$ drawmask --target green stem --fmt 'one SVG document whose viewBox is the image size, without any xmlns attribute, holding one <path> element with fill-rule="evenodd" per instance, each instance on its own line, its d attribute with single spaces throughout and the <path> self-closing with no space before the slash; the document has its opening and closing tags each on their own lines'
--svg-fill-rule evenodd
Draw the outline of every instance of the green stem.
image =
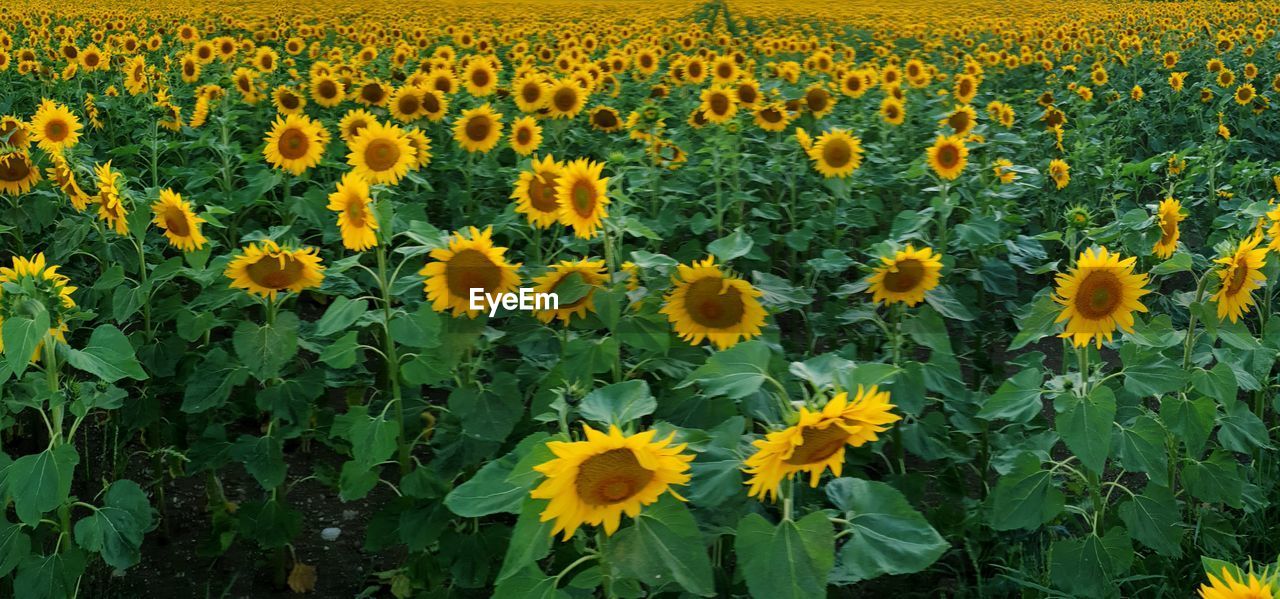
<svg viewBox="0 0 1280 599">
<path fill-rule="evenodd" d="M 1197 323 L 1197 314 L 1195 309 L 1189 309 L 1189 321 L 1184 344 L 1183 370 L 1187 370 L 1190 366 L 1191 357 L 1195 336 L 1195 327 Z M 1201 276 L 1197 286 L 1196 296 L 1192 306 L 1193 307 L 1201 302 L 1205 291 L 1210 271 Z"/>
<path fill-rule="evenodd" d="M 399 377 L 399 358 L 396 346 L 390 330 L 392 315 L 391 281 L 387 277 L 386 243 L 379 243 L 377 247 L 378 275 L 383 307 L 383 334 L 385 346 L 384 352 L 387 364 L 387 376 L 392 392 L 392 401 L 396 404 L 398 424 L 398 460 L 402 476 L 408 473 L 410 468 L 410 448 L 407 436 L 407 423 Z"/>
</svg>

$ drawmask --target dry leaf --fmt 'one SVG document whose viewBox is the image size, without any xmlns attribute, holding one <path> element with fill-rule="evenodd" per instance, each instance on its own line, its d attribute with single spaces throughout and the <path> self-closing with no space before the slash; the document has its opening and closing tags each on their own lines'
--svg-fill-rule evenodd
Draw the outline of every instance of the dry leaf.
<svg viewBox="0 0 1280 599">
<path fill-rule="evenodd" d="M 314 591 L 316 586 L 317 576 L 315 567 L 298 562 L 296 562 L 291 571 L 288 577 L 288 585 L 293 592 L 298 593 L 305 593 Z"/>
</svg>

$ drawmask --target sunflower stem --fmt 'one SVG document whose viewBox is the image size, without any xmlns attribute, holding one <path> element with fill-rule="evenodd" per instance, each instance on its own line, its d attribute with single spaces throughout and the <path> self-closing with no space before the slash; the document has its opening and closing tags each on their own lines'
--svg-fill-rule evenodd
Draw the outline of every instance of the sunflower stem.
<svg viewBox="0 0 1280 599">
<path fill-rule="evenodd" d="M 1195 329 L 1197 322 L 1197 313 L 1194 307 L 1202 301 L 1211 269 L 1203 274 L 1198 282 L 1195 300 L 1192 304 L 1192 309 L 1189 310 L 1189 316 L 1188 327 L 1184 344 L 1183 367 L 1184 371 L 1190 367 L 1191 354 L 1194 345 Z"/>
<path fill-rule="evenodd" d="M 392 400 L 396 405 L 398 422 L 398 460 L 402 477 L 410 471 L 410 449 L 407 437 L 407 423 L 399 377 L 399 359 L 395 342 L 391 334 L 390 325 L 392 314 L 391 282 L 387 276 L 386 244 L 380 242 L 376 249 L 378 268 L 378 281 L 382 297 L 383 317 L 383 332 L 388 381 L 391 386 Z"/>
</svg>

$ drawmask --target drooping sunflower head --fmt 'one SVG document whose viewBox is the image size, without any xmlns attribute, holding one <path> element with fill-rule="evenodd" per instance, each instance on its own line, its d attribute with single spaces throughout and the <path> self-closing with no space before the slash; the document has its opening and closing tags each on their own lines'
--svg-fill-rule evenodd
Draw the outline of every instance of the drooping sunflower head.
<svg viewBox="0 0 1280 599">
<path fill-rule="evenodd" d="M 744 471 L 751 477 L 745 482 L 750 488 L 747 495 L 775 501 L 782 481 L 802 472 L 810 474 L 810 485 L 816 488 L 823 473 L 829 468 L 836 477 L 842 473 L 846 447 L 859 447 L 877 440 L 879 434 L 902 417 L 892 412 L 889 393 L 874 386 L 867 388 L 859 387 L 852 402 L 844 391 L 832 397 L 820 411 L 811 411 L 802 406 L 794 425 L 752 442 L 756 452 L 744 462 Z"/>
<path fill-rule="evenodd" d="M 542 142 L 542 131 L 540 126 L 534 118 L 529 116 L 524 116 L 513 122 L 509 140 L 511 148 L 519 155 L 526 156 L 536 151 Z"/>
<path fill-rule="evenodd" d="M 576 261 L 566 260 L 551 266 L 547 273 L 534 279 L 536 293 L 554 293 L 560 296 L 573 286 L 586 291 L 576 298 L 559 297 L 558 309 L 535 310 L 535 315 L 540 321 L 547 323 L 558 318 L 567 326 L 573 317 L 584 318 L 588 312 L 595 312 L 594 297 L 596 290 L 603 287 L 606 282 L 605 264 L 603 260 L 584 259 Z"/>
<path fill-rule="evenodd" d="M 451 311 L 455 316 L 464 315 L 474 319 L 481 312 L 470 308 L 473 291 L 481 296 L 508 293 L 519 286 L 520 278 L 517 272 L 520 265 L 509 263 L 504 256 L 508 248 L 495 246 L 492 239 L 492 227 L 482 231 L 475 227 L 471 227 L 465 237 L 462 232 L 455 232 L 446 247 L 431 250 L 432 261 L 425 265 L 418 273 L 424 277 L 425 294 L 436 312 Z"/>
<path fill-rule="evenodd" d="M 154 216 L 153 223 L 163 231 L 170 245 L 184 252 L 199 251 L 206 243 L 206 239 L 202 234 L 201 225 L 205 220 L 195 215 L 189 203 L 171 189 L 167 188 L 161 190 L 158 200 L 151 207 Z"/>
<path fill-rule="evenodd" d="M 343 176 L 336 190 L 328 196 L 328 209 L 338 213 L 338 222 L 344 247 L 353 251 L 363 251 L 375 247 L 378 243 L 376 232 L 379 227 L 377 217 L 372 208 L 372 200 L 368 183 L 357 173 L 348 173 Z"/>
<path fill-rule="evenodd" d="M 1171 197 L 1164 200 L 1158 205 L 1157 218 L 1161 234 L 1152 251 L 1158 258 L 1167 259 L 1174 253 L 1180 236 L 1179 223 L 1187 217 L 1182 212 L 1182 204 L 1177 200 Z"/>
<path fill-rule="evenodd" d="M 677 274 L 672 277 L 673 287 L 667 294 L 660 312 L 666 315 L 681 338 L 696 346 L 706 339 L 722 350 L 762 334 L 766 313 L 758 298 L 762 296 L 750 283 L 725 272 L 710 258 L 687 265 L 679 265 Z"/>
<path fill-rule="evenodd" d="M 1151 291 L 1144 288 L 1148 281 L 1147 274 L 1133 274 L 1135 258 L 1123 259 L 1103 247 L 1096 249 L 1091 248 L 1081 253 L 1076 264 L 1069 272 L 1057 275 L 1055 301 L 1064 307 L 1055 322 L 1068 321 L 1061 337 L 1070 338 L 1075 346 L 1082 347 L 1093 341 L 1099 348 L 1104 340 L 1110 341 L 1117 326 L 1125 331 L 1133 331 L 1133 312 L 1146 312 L 1147 308 L 1138 300 Z"/>
<path fill-rule="evenodd" d="M 298 293 L 309 288 L 318 288 L 323 282 L 325 268 L 315 248 L 294 249 L 282 247 L 270 239 L 247 245 L 229 264 L 223 273 L 231 282 L 229 287 L 243 289 L 249 293 L 273 300 L 282 292 Z"/>
<path fill-rule="evenodd" d="M 557 182 L 564 169 L 551 155 L 540 158 L 534 157 L 528 170 L 522 172 L 510 197 L 516 201 L 515 211 L 526 216 L 530 224 L 543 229 L 549 228 L 559 220 L 560 206 L 557 194 Z"/>
<path fill-rule="evenodd" d="M 563 533 L 562 539 L 567 540 L 583 525 L 603 525 L 605 534 L 610 536 L 619 528 L 622 515 L 638 516 L 642 508 L 655 502 L 667 492 L 683 500 L 671 487 L 690 481 L 689 464 L 695 456 L 683 452 L 687 445 L 671 443 L 675 433 L 662 440 L 655 440 L 656 431 L 651 430 L 628 436 L 612 425 L 606 435 L 584 424 L 585 440 L 572 442 L 552 441 L 546 445 L 556 457 L 533 468 L 545 476 L 545 480 L 530 492 L 532 498 L 550 500 L 541 515 L 542 522 L 555 520 L 551 534 Z"/>
<path fill-rule="evenodd" d="M 63 334 L 76 306 L 71 296 L 78 288 L 70 285 L 70 279 L 57 272 L 59 266 L 47 264 L 44 254 L 40 253 L 31 258 L 13 257 L 10 267 L 0 267 L 0 328 L 6 319 L 18 316 L 32 316 L 34 311 L 43 310 L 49 317 L 50 328 L 47 333 L 60 341 L 65 341 Z M 39 358 L 44 347 L 42 340 L 31 356 L 32 363 Z M 0 353 L 4 348 L 3 339 L 0 337 Z"/>
<path fill-rule="evenodd" d="M 900 302 L 913 307 L 925 299 L 925 294 L 939 284 L 942 266 L 941 257 L 928 247 L 917 249 L 909 244 L 905 249 L 897 251 L 893 256 L 884 256 L 880 258 L 882 264 L 876 268 L 868 280 L 869 286 L 867 293 L 873 294 L 873 301 L 888 305 Z"/>
<path fill-rule="evenodd" d="M 0 119 L 0 146 L 7 146 L 11 149 L 16 150 L 24 150 L 28 149 L 31 143 L 31 138 L 30 129 L 26 123 L 16 117 L 10 116 L 5 116 Z"/>
<path fill-rule="evenodd" d="M 371 183 L 396 185 L 415 163 L 416 157 L 414 148 L 401 128 L 396 126 L 380 123 L 375 120 L 359 131 L 349 145 L 348 163 L 353 167 L 355 172 Z"/>
<path fill-rule="evenodd" d="M 295 175 L 299 175 L 320 162 L 329 139 L 328 131 L 319 123 L 304 115 L 296 114 L 287 114 L 282 118 L 277 116 L 272 128 L 266 137 L 263 153 L 267 161 L 275 167 L 288 171 Z"/>
<path fill-rule="evenodd" d="M 941 179 L 954 180 L 959 176 L 967 164 L 968 150 L 962 137 L 958 136 L 939 136 L 927 151 L 927 160 L 930 167 Z"/>
<path fill-rule="evenodd" d="M 11 151 L 9 152 L 0 152 L 0 194 L 16 196 L 26 193 L 40 180 L 40 171 L 32 162 L 26 151 Z"/>
<path fill-rule="evenodd" d="M 822 134 L 807 152 L 809 156 L 813 161 L 815 169 L 825 177 L 847 177 L 861 165 L 863 153 L 863 149 L 860 140 L 843 129 L 833 129 Z"/>
<path fill-rule="evenodd" d="M 104 164 L 95 166 L 94 171 L 97 179 L 98 191 L 96 198 L 98 205 L 98 218 L 108 224 L 118 235 L 127 235 L 129 231 L 127 222 L 128 212 L 121 191 L 123 184 L 123 178 L 120 172 L 113 169 L 110 161 Z"/>
<path fill-rule="evenodd" d="M 1228 319 L 1234 323 L 1244 314 L 1249 312 L 1255 301 L 1251 293 L 1267 281 L 1261 270 L 1265 264 L 1267 248 L 1259 248 L 1261 237 L 1255 235 L 1240 241 L 1229 254 L 1214 261 L 1219 265 L 1217 274 L 1220 279 L 1220 289 L 1211 297 L 1217 304 L 1218 319 Z"/>
<path fill-rule="evenodd" d="M 558 220 L 562 224 L 572 228 L 577 237 L 587 239 L 593 238 L 598 232 L 608 214 L 606 206 L 611 202 L 607 194 L 608 177 L 601 177 L 603 164 L 585 159 L 578 159 L 566 164 L 556 183 L 556 195 L 559 206 Z"/>
<path fill-rule="evenodd" d="M 490 104 L 486 103 L 478 107 L 465 110 L 454 124 L 454 139 L 467 151 L 484 153 L 493 149 L 499 141 L 503 127 L 503 115 L 493 110 Z"/>
<path fill-rule="evenodd" d="M 76 145 L 79 140 L 82 125 L 66 106 L 44 98 L 31 121 L 31 138 L 37 143 L 40 148 L 49 152 L 58 152 Z"/>
</svg>

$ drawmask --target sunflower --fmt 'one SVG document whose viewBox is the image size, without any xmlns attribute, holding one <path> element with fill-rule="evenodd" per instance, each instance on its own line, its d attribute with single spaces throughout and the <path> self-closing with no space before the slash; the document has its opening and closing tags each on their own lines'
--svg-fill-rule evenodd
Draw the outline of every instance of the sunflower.
<svg viewBox="0 0 1280 599">
<path fill-rule="evenodd" d="M 1239 105 L 1247 105 L 1251 103 L 1256 96 L 1256 90 L 1253 85 L 1249 83 L 1241 84 L 1235 91 L 1234 96 L 1234 101 Z"/>
<path fill-rule="evenodd" d="M 359 103 L 369 106 L 384 106 L 389 96 L 389 92 L 387 86 L 383 83 L 375 79 L 371 79 L 364 82 L 355 88 L 350 94 L 350 98 Z"/>
<path fill-rule="evenodd" d="M 588 119 L 593 129 L 605 132 L 615 132 L 619 130 L 623 127 L 623 122 L 617 110 L 607 106 L 600 106 L 591 111 Z"/>
<path fill-rule="evenodd" d="M 968 150 L 962 137 L 958 136 L 938 136 L 931 147 L 927 149 L 927 160 L 930 166 L 940 178 L 954 180 L 959 176 L 967 164 Z"/>
<path fill-rule="evenodd" d="M 448 111 L 449 103 L 446 95 L 438 90 L 432 89 L 419 88 L 421 93 L 421 99 L 423 111 L 422 115 L 432 122 L 439 122 L 444 118 Z"/>
<path fill-rule="evenodd" d="M 1187 218 L 1181 213 L 1182 207 L 1179 201 L 1170 197 L 1162 201 L 1158 207 L 1158 220 L 1161 233 L 1161 237 L 1155 244 L 1152 250 L 1155 255 L 1162 259 L 1169 259 L 1175 251 L 1180 236 L 1179 223 Z"/>
<path fill-rule="evenodd" d="M 525 156 L 535 152 L 542 143 L 542 131 L 540 126 L 533 117 L 523 116 L 513 122 L 509 140 L 510 146 L 518 155 Z"/>
<path fill-rule="evenodd" d="M 301 114 L 306 104 L 306 99 L 297 90 L 285 85 L 281 85 L 276 88 L 272 94 L 273 103 L 278 111 L 283 114 Z"/>
<path fill-rule="evenodd" d="M 346 173 L 339 183 L 336 191 L 328 196 L 328 209 L 338 213 L 338 223 L 345 248 L 355 251 L 363 251 L 375 247 L 378 243 L 376 232 L 379 226 L 377 218 L 372 209 L 369 185 L 362 177 L 355 173 Z"/>
<path fill-rule="evenodd" d="M 457 83 L 456 78 L 452 71 L 448 68 L 437 68 L 429 72 L 427 76 L 428 86 L 440 92 L 446 96 L 451 95 L 457 91 Z"/>
<path fill-rule="evenodd" d="M 523 112 L 532 113 L 546 107 L 550 97 L 550 87 L 542 75 L 532 72 L 519 77 L 512 85 L 512 95 L 518 108 Z"/>
<path fill-rule="evenodd" d="M 336 106 L 341 103 L 346 96 L 346 92 L 343 83 L 333 76 L 327 75 L 322 75 L 313 78 L 310 85 L 310 91 L 312 99 L 320 106 L 328 108 Z"/>
<path fill-rule="evenodd" d="M 585 105 L 587 93 L 572 79 L 566 78 L 555 81 L 550 88 L 546 108 L 550 116 L 554 118 L 572 118 L 579 114 Z"/>
<path fill-rule="evenodd" d="M 724 86 L 716 85 L 702 91 L 700 95 L 701 103 L 699 108 L 706 120 L 713 123 L 723 123 L 732 119 L 736 114 L 738 109 L 736 99 L 730 89 Z"/>
<path fill-rule="evenodd" d="M 516 201 L 515 211 L 526 216 L 530 224 L 542 229 L 549 228 L 559 220 L 560 205 L 557 196 L 557 181 L 563 173 L 563 167 L 549 155 L 541 159 L 534 157 L 529 170 L 522 172 L 510 197 Z"/>
<path fill-rule="evenodd" d="M 463 77 L 466 89 L 472 96 L 481 97 L 492 95 L 497 90 L 498 78 L 493 65 L 486 59 L 476 59 L 469 62 L 463 73 Z"/>
<path fill-rule="evenodd" d="M 812 160 L 817 171 L 827 178 L 837 177 L 845 178 L 860 166 L 862 159 L 863 151 L 860 140 L 843 129 L 834 129 L 822 134 L 807 152 Z"/>
<path fill-rule="evenodd" d="M 0 329 L 6 316 L 15 313 L 23 302 L 33 300 L 41 304 L 50 317 L 48 335 L 60 342 L 65 342 L 66 318 L 76 305 L 70 295 L 78 289 L 70 284 L 70 279 L 57 272 L 59 266 L 47 264 L 44 254 L 40 253 L 31 258 L 13 257 L 10 267 L 0 267 Z M 2 287 L 12 285 L 33 291 L 33 293 L 22 295 L 14 295 L 16 302 L 8 302 Z M 29 361 L 35 362 L 41 357 L 45 341 L 40 340 Z M 4 349 L 3 338 L 0 338 L 0 355 Z"/>
<path fill-rule="evenodd" d="M 977 80 L 974 76 L 967 74 L 957 76 L 953 88 L 954 97 L 957 101 L 963 104 L 967 104 L 972 102 L 977 93 L 979 84 Z"/>
<path fill-rule="evenodd" d="M 205 246 L 206 240 L 201 231 L 201 225 L 205 220 L 195 215 L 189 203 L 171 189 L 166 188 L 160 191 L 158 200 L 151 206 L 154 217 L 153 223 L 163 231 L 170 245 L 184 252 L 198 251 Z"/>
<path fill-rule="evenodd" d="M 608 177 L 601 177 L 603 164 L 585 159 L 578 159 L 565 165 L 563 171 L 556 182 L 556 196 L 559 207 L 558 219 L 561 224 L 573 228 L 576 237 L 587 239 L 594 237 L 603 223 L 603 219 L 608 216 L 606 207 L 610 202 L 607 193 Z"/>
<path fill-rule="evenodd" d="M 1264 570 L 1260 577 L 1251 571 L 1246 576 L 1242 571 L 1238 580 L 1227 567 L 1223 567 L 1220 578 L 1208 573 L 1210 583 L 1200 585 L 1199 593 L 1200 599 L 1272 599 L 1280 588 L 1275 574 L 1269 574 Z"/>
<path fill-rule="evenodd" d="M 74 173 L 64 156 L 52 153 L 51 158 L 54 164 L 46 172 L 48 178 L 56 184 L 67 196 L 76 210 L 82 212 L 86 210 L 91 199 L 79 186 Z"/>
<path fill-rule="evenodd" d="M 98 193 L 96 199 L 98 203 L 98 218 L 106 222 L 119 235 L 127 235 L 129 231 L 127 220 L 128 213 L 120 193 L 122 182 L 120 173 L 112 169 L 110 161 L 102 165 L 95 166 L 94 170 L 98 184 Z"/>
<path fill-rule="evenodd" d="M 943 120 L 941 124 L 948 126 L 954 131 L 954 135 L 963 136 L 973 129 L 976 122 L 976 112 L 972 106 L 966 104 L 959 106 Z"/>
<path fill-rule="evenodd" d="M 30 130 L 31 137 L 38 145 L 42 149 L 49 152 L 60 152 L 65 149 L 73 147 L 78 143 L 82 126 L 78 120 L 69 110 L 66 106 L 44 98 L 32 119 Z"/>
<path fill-rule="evenodd" d="M 39 169 L 33 164 L 26 151 L 15 151 L 6 153 L 0 153 L 0 193 L 13 196 L 24 194 L 32 188 L 40 179 Z"/>
<path fill-rule="evenodd" d="M 503 115 L 494 111 L 488 102 L 478 107 L 465 110 L 454 124 L 454 139 L 468 152 L 488 152 L 496 146 L 501 137 Z"/>
<path fill-rule="evenodd" d="M 577 261 L 562 261 L 550 268 L 547 273 L 534 279 L 534 293 L 556 293 L 562 284 L 576 276 L 580 283 L 588 287 L 586 293 L 574 301 L 560 303 L 557 310 L 537 310 L 534 315 L 541 321 L 547 324 L 558 317 L 567 326 L 572 317 L 584 318 L 588 312 L 595 312 L 594 295 L 597 289 L 602 288 L 607 280 L 604 270 L 606 263 L 602 260 L 593 260 L 584 259 Z"/>
<path fill-rule="evenodd" d="M 1134 311 L 1146 313 L 1147 309 L 1138 299 L 1150 291 L 1144 288 L 1149 276 L 1132 273 L 1136 258 L 1123 259 L 1103 247 L 1097 250 L 1091 249 L 1081 253 L 1071 272 L 1057 275 L 1055 301 L 1065 306 L 1055 322 L 1067 321 L 1065 331 L 1059 336 L 1071 339 L 1076 347 L 1086 346 L 1092 339 L 1100 348 L 1104 338 L 1110 341 L 1117 326 L 1126 331 L 1132 331 Z"/>
<path fill-rule="evenodd" d="M 803 98 L 804 102 L 804 106 L 812 115 L 815 119 L 822 118 L 834 110 L 836 103 L 836 99 L 826 88 L 822 83 L 814 83 L 805 90 Z"/>
<path fill-rule="evenodd" d="M 354 167 L 354 171 L 370 183 L 396 185 L 416 161 L 415 150 L 400 127 L 387 125 L 374 121 L 361 130 L 352 140 L 347 163 Z"/>
<path fill-rule="evenodd" d="M 1001 158 L 994 161 L 992 165 L 993 174 L 1001 184 L 1007 184 L 1012 182 L 1018 178 L 1017 173 L 1012 169 L 1013 164 L 1009 159 Z"/>
<path fill-rule="evenodd" d="M 422 92 L 417 86 L 406 85 L 397 89 L 391 96 L 388 102 L 388 107 L 392 117 L 401 122 L 406 123 L 412 122 L 425 114 L 423 103 Z"/>
<path fill-rule="evenodd" d="M 1067 186 L 1070 180 L 1069 166 L 1064 160 L 1058 159 L 1054 159 L 1050 161 L 1049 170 L 1050 176 L 1055 183 L 1057 189 L 1061 189 Z"/>
<path fill-rule="evenodd" d="M 779 132 L 785 130 L 790 122 L 789 114 L 784 105 L 780 101 L 765 105 L 759 105 L 753 112 L 754 123 L 764 131 Z"/>
<path fill-rule="evenodd" d="M 747 495 L 765 500 L 776 500 L 781 482 L 803 472 L 810 474 L 810 487 L 817 487 L 822 474 L 829 468 L 835 476 L 840 476 L 844 464 L 846 447 L 859 447 L 877 440 L 878 435 L 902 417 L 890 411 L 896 406 L 890 403 L 890 394 L 873 385 L 869 389 L 859 386 L 851 402 L 846 392 L 841 392 L 832 397 L 819 412 L 801 407 L 796 423 L 783 430 L 770 433 L 764 438 L 753 441 L 756 452 L 744 462 L 744 470 L 751 478 L 745 482 L 750 488 Z"/>
<path fill-rule="evenodd" d="M 417 170 L 428 165 L 432 159 L 431 148 L 431 141 L 424 132 L 416 128 L 411 128 L 406 131 L 405 135 L 414 151 L 415 162 L 411 168 Z"/>
<path fill-rule="evenodd" d="M 494 246 L 492 239 L 492 227 L 481 231 L 475 227 L 470 227 L 468 237 L 456 231 L 446 247 L 433 250 L 429 254 L 433 261 L 425 265 L 418 273 L 424 277 L 424 287 L 427 298 L 435 312 L 452 311 L 455 316 L 464 314 L 470 318 L 478 316 L 480 311 L 470 309 L 472 290 L 488 295 L 497 295 L 510 292 L 519 286 L 520 278 L 517 272 L 520 265 L 509 263 L 504 256 L 508 248 Z"/>
<path fill-rule="evenodd" d="M 925 299 L 925 294 L 939 284 L 942 265 L 940 255 L 934 254 L 932 248 L 924 247 L 917 250 L 910 244 L 903 250 L 898 250 L 893 257 L 880 257 L 882 265 L 875 268 L 874 273 L 868 278 L 869 286 L 867 293 L 873 294 L 873 301 L 888 305 L 899 302 L 905 303 L 908 307 L 913 307 Z"/>
<path fill-rule="evenodd" d="M 345 143 L 350 144 L 361 131 L 370 124 L 376 122 L 376 117 L 368 111 L 359 108 L 348 111 L 339 122 L 339 132 Z"/>
<path fill-rule="evenodd" d="M 5 116 L 0 119 L 0 145 L 5 145 L 15 150 L 24 150 L 28 149 L 31 143 L 31 139 L 30 130 L 25 122 L 13 116 Z"/>
<path fill-rule="evenodd" d="M 329 139 L 328 131 L 319 123 L 304 115 L 288 114 L 282 118 L 278 116 L 266 138 L 263 153 L 267 161 L 275 167 L 299 175 L 320 162 Z"/>
<path fill-rule="evenodd" d="M 686 484 L 690 479 L 689 468 L 694 456 L 684 452 L 686 444 L 672 445 L 673 433 L 663 440 L 655 441 L 656 431 L 652 430 L 626 436 L 614 425 L 606 435 L 584 424 L 585 440 L 573 442 L 551 441 L 546 445 L 555 457 L 533 468 L 547 478 L 529 494 L 532 498 L 550 500 L 541 515 L 542 522 L 556 520 L 551 535 L 563 532 L 562 538 L 567 541 L 583 525 L 603 525 L 606 536 L 618 530 L 623 512 L 635 519 L 644 506 L 655 503 L 665 493 L 669 492 L 678 499 L 683 500 L 671 487 Z"/>
<path fill-rule="evenodd" d="M 1267 278 L 1261 271 L 1266 259 L 1267 248 L 1258 248 L 1262 237 L 1255 235 L 1241 241 L 1230 255 L 1215 260 L 1221 267 L 1216 271 L 1221 281 L 1221 287 L 1211 298 L 1217 302 L 1217 311 L 1219 319 L 1228 319 L 1234 323 L 1245 313 L 1249 312 L 1254 302 L 1252 291 L 1261 287 Z"/>
<path fill-rule="evenodd" d="M 903 103 L 899 100 L 891 96 L 886 96 L 882 102 L 879 113 L 885 123 L 896 126 L 902 124 L 905 120 L 906 113 Z"/>
<path fill-rule="evenodd" d="M 325 268 L 315 248 L 295 249 L 280 246 L 270 239 L 246 246 L 229 264 L 223 274 L 231 280 L 230 287 L 244 289 L 249 293 L 275 300 L 279 293 L 285 291 L 298 293 L 306 289 L 319 287 L 323 282 Z"/>
<path fill-rule="evenodd" d="M 726 349 L 735 345 L 740 341 L 759 336 L 765 319 L 765 311 L 757 299 L 762 293 L 743 280 L 726 273 L 710 257 L 703 261 L 695 261 L 690 265 L 678 265 L 678 275 L 672 277 L 674 287 L 665 297 L 661 313 L 666 315 L 681 338 L 695 345 L 699 344 L 705 339 L 709 340 L 719 349 Z"/>
</svg>

